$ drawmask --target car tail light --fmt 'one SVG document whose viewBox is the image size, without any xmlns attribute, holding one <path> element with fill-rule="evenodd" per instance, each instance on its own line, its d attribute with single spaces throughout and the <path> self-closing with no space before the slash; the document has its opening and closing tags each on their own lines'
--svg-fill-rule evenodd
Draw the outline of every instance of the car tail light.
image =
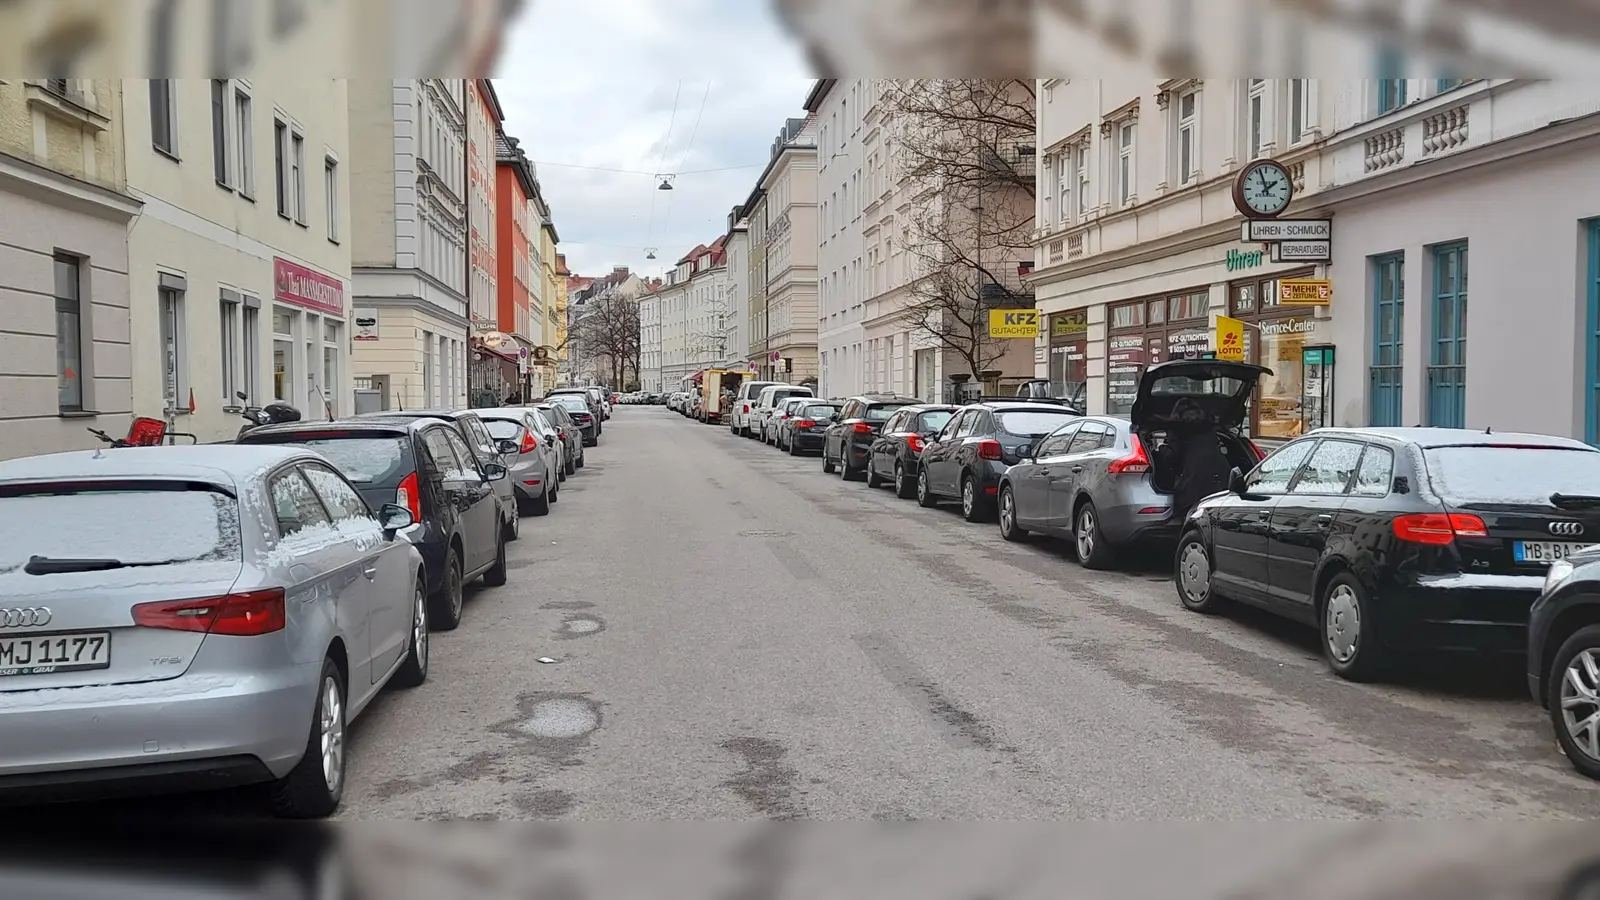
<svg viewBox="0 0 1600 900">
<path fill-rule="evenodd" d="M 401 481 L 397 489 L 396 504 L 407 508 L 412 514 L 414 521 L 418 522 L 422 521 L 422 515 L 420 499 L 419 480 L 416 472 L 412 472 Z"/>
<path fill-rule="evenodd" d="M 796 428 L 811 428 L 817 425 L 817 421 L 806 419 L 798 420 L 794 423 Z"/>
<path fill-rule="evenodd" d="M 564 441 L 567 439 L 567 432 L 563 429 L 558 431 L 558 438 Z"/>
<path fill-rule="evenodd" d="M 1135 435 L 1130 437 L 1131 452 L 1127 455 L 1111 462 L 1108 468 L 1109 474 L 1141 474 L 1148 473 L 1151 469 L 1151 465 L 1139 438 Z"/>
<path fill-rule="evenodd" d="M 979 442 L 977 446 L 978 457 L 985 460 L 995 460 L 997 461 L 1002 459 L 1002 446 L 998 441 L 991 439 L 987 439 Z"/>
<path fill-rule="evenodd" d="M 1253 455 L 1257 464 L 1266 458 L 1265 452 L 1252 440 L 1246 439 L 1245 443 L 1248 449 Z"/>
<path fill-rule="evenodd" d="M 857 422 L 852 427 L 853 432 L 860 434 L 865 434 L 872 433 L 872 427 L 866 423 L 862 422 Z"/>
<path fill-rule="evenodd" d="M 912 434 L 907 436 L 907 446 L 914 452 L 921 452 L 925 446 L 925 442 L 921 435 Z"/>
<path fill-rule="evenodd" d="M 273 589 L 230 594 L 223 596 L 177 601 L 158 601 L 138 604 L 132 608 L 132 616 L 135 624 L 142 627 L 232 636 L 259 636 L 283 630 L 286 626 L 285 593 L 280 587 Z"/>
<path fill-rule="evenodd" d="M 1488 537 L 1487 526 L 1479 516 L 1467 514 L 1456 514 L 1430 513 L 1398 516 L 1392 526 L 1395 536 L 1401 540 L 1419 544 L 1440 546 L 1450 544 L 1458 537 Z"/>
<path fill-rule="evenodd" d="M 524 429 L 520 449 L 520 454 L 526 454 L 538 450 L 538 441 L 531 431 Z"/>
<path fill-rule="evenodd" d="M 750 404 L 743 404 L 743 414 L 749 414 L 751 410 Z"/>
</svg>

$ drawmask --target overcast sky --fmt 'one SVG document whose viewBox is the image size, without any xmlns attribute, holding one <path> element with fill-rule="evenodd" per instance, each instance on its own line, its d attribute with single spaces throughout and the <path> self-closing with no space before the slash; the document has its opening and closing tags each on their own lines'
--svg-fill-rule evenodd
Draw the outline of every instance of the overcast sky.
<svg viewBox="0 0 1600 900">
<path fill-rule="evenodd" d="M 587 275 L 605 275 L 613 265 L 627 265 L 640 274 L 659 274 L 697 244 L 710 242 L 725 231 L 727 213 L 750 194 L 785 118 L 803 115 L 802 103 L 811 83 L 803 56 L 760 0 L 533 0 L 509 34 L 495 79 L 509 135 L 519 138 L 534 161 L 571 270 Z M 676 177 L 673 191 L 660 191 L 649 172 L 688 173 L 714 169 L 731 170 Z M 593 171 L 570 165 L 632 170 L 646 174 Z M 645 260 L 646 247 L 658 247 L 658 260 Z"/>
</svg>

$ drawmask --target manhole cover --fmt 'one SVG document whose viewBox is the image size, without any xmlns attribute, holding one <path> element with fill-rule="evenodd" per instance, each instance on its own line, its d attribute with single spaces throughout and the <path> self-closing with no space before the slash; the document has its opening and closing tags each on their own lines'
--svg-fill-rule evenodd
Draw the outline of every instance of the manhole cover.
<svg viewBox="0 0 1600 900">
<path fill-rule="evenodd" d="M 779 531 L 745 531 L 740 533 L 741 536 L 766 538 L 771 537 L 783 537 L 792 536 L 793 532 Z"/>
</svg>

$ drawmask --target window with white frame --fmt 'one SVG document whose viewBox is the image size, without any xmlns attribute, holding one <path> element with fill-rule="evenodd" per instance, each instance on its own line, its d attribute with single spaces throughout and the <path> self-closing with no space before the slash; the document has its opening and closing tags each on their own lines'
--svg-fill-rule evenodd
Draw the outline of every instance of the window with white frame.
<svg viewBox="0 0 1600 900">
<path fill-rule="evenodd" d="M 1135 122 L 1125 121 L 1115 126 L 1117 148 L 1117 170 L 1118 202 L 1121 207 L 1127 207 L 1134 202 L 1136 195 Z"/>
<path fill-rule="evenodd" d="M 292 217 L 291 204 L 291 178 L 288 163 L 290 149 L 287 123 L 280 118 L 274 118 L 274 140 L 275 174 L 277 214 L 287 219 Z"/>
<path fill-rule="evenodd" d="M 223 290 L 219 299 L 221 395 L 225 405 L 235 402 L 235 392 L 240 390 L 241 354 L 241 299 L 235 292 Z"/>
<path fill-rule="evenodd" d="M 1054 221 L 1058 224 L 1065 225 L 1070 222 L 1073 214 L 1071 203 L 1074 175 L 1073 163 L 1074 151 L 1069 148 L 1056 156 L 1056 166 L 1058 171 L 1057 198 L 1057 208 Z"/>
<path fill-rule="evenodd" d="M 336 416 L 340 413 L 338 399 L 340 392 L 339 357 L 339 340 L 343 324 L 324 318 L 323 326 L 324 330 L 322 356 L 322 382 L 324 398 L 329 414 Z"/>
<path fill-rule="evenodd" d="M 214 79 L 210 82 L 211 96 L 212 134 L 214 174 L 216 184 L 230 189 L 233 183 L 230 177 L 229 132 L 227 117 L 229 82 L 225 79 Z"/>
<path fill-rule="evenodd" d="M 1073 217 L 1078 224 L 1084 222 L 1092 209 L 1090 193 L 1090 146 L 1086 139 L 1074 148 L 1071 153 L 1075 170 L 1075 182 L 1073 206 Z"/>
<path fill-rule="evenodd" d="M 305 138 L 297 131 L 291 131 L 291 161 L 294 207 L 294 221 L 303 227 L 307 224 L 306 212 L 307 200 Z"/>
<path fill-rule="evenodd" d="M 1260 158 L 1264 153 L 1266 141 L 1266 79 L 1251 79 L 1246 93 L 1246 113 L 1245 117 L 1247 158 L 1253 160 Z"/>
<path fill-rule="evenodd" d="M 233 130 L 235 145 L 233 155 L 236 167 L 234 185 L 241 196 L 247 199 L 253 199 L 255 193 L 253 155 L 253 120 L 251 95 L 235 83 L 233 90 Z"/>
<path fill-rule="evenodd" d="M 1183 186 L 1193 183 L 1198 176 L 1200 167 L 1198 156 L 1199 152 L 1199 129 L 1198 114 L 1199 96 L 1197 91 L 1188 91 L 1179 96 L 1177 104 L 1177 143 L 1178 183 Z"/>
<path fill-rule="evenodd" d="M 151 79 L 149 83 L 150 93 L 152 145 L 158 151 L 174 160 L 178 159 L 178 146 L 175 97 L 175 82 L 170 79 Z"/>
<path fill-rule="evenodd" d="M 1312 81 L 1308 79 L 1293 79 L 1288 82 L 1288 136 L 1290 145 L 1297 145 L 1309 139 L 1313 121 Z"/>
<path fill-rule="evenodd" d="M 160 288 L 159 295 L 160 335 L 163 363 L 163 391 L 166 409 L 173 412 L 186 408 L 187 374 L 185 362 L 186 348 L 186 325 L 184 311 L 184 291 L 173 288 Z"/>
<path fill-rule="evenodd" d="M 259 319 L 260 311 L 258 299 L 247 297 L 242 310 L 242 351 L 240 388 L 252 402 L 259 403 L 258 384 L 260 338 Z M 231 396 L 226 401 L 231 405 L 235 402 L 236 398 Z"/>
<path fill-rule="evenodd" d="M 327 236 L 329 241 L 338 243 L 340 235 L 339 231 L 338 178 L 338 162 L 332 155 L 325 157 L 325 191 L 327 224 Z"/>
<path fill-rule="evenodd" d="M 83 275 L 86 260 L 72 254 L 57 252 L 54 256 L 54 266 L 56 325 L 56 345 L 59 409 L 64 412 L 80 412 L 88 408 L 86 386 L 89 382 L 84 373 L 84 337 L 87 332 L 84 314 L 88 306 L 83 295 Z"/>
</svg>

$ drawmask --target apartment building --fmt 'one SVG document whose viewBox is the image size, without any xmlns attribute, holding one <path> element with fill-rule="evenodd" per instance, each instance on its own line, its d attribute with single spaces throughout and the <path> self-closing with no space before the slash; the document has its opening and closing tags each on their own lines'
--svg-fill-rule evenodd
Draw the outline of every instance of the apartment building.
<svg viewBox="0 0 1600 900">
<path fill-rule="evenodd" d="M 534 352 L 534 378 L 538 385 L 538 393 L 546 393 L 556 386 L 558 360 L 565 351 L 566 330 L 565 325 L 568 272 L 564 255 L 558 252 L 559 235 L 554 222 L 553 209 L 541 198 L 543 217 L 540 225 L 538 262 L 542 271 L 543 321 L 536 330 L 540 334 L 539 345 Z"/>
<path fill-rule="evenodd" d="M 740 356 L 730 342 L 729 325 L 734 312 L 729 305 L 729 283 L 731 276 L 727 263 L 726 244 L 729 236 L 724 234 L 708 245 L 699 245 L 679 260 L 659 292 L 661 331 L 661 379 L 667 390 L 680 390 L 683 379 L 712 364 L 727 362 L 730 355 L 736 360 Z"/>
<path fill-rule="evenodd" d="M 731 270 L 730 277 L 744 282 L 744 306 L 746 359 L 750 370 L 763 380 L 774 380 L 774 363 L 770 356 L 768 337 L 768 249 L 766 237 L 770 229 L 767 198 L 758 181 L 742 207 L 749 245 L 744 271 Z M 735 308 L 735 316 L 742 312 Z"/>
<path fill-rule="evenodd" d="M 538 301 L 543 291 L 545 275 L 539 249 L 545 212 L 531 166 L 516 139 L 501 133 L 497 142 L 496 167 L 496 231 L 497 299 L 495 315 L 498 335 L 484 337 L 495 349 L 516 356 L 519 371 L 516 391 L 525 394 L 531 392 L 532 352 L 542 340 L 544 313 Z M 535 323 L 539 326 L 538 336 L 534 335 Z"/>
<path fill-rule="evenodd" d="M 865 390 L 863 306 L 865 298 L 862 279 L 864 252 L 862 236 L 860 185 L 864 158 L 862 132 L 866 104 L 862 99 L 864 81 L 818 79 L 803 104 L 817 128 L 817 168 L 816 172 L 818 305 L 817 352 L 820 396 L 844 396 Z"/>
<path fill-rule="evenodd" d="M 1130 71 L 1112 79 L 1040 82 L 1039 143 L 1046 165 L 1041 171 L 1036 291 L 1049 323 L 1039 372 L 1063 389 L 1080 385 L 1091 411 L 1126 413 L 1144 365 L 1212 352 L 1217 314 L 1244 320 L 1248 358 L 1272 369 L 1253 400 L 1249 428 L 1258 439 L 1286 439 L 1324 425 L 1440 425 L 1540 431 L 1597 440 L 1600 300 L 1600 177 L 1581 161 L 1594 153 L 1600 128 L 1600 94 L 1580 82 L 1422 78 L 1155 81 Z M 1279 160 L 1292 174 L 1297 198 L 1283 217 L 1332 220 L 1331 261 L 1320 263 L 1275 262 L 1268 246 L 1242 242 L 1229 191 L 1240 167 L 1259 157 Z M 1280 303 L 1279 282 L 1298 276 L 1330 279 L 1332 301 L 1311 307 Z M 1467 307 L 1468 273 L 1477 280 L 1479 303 Z"/>
<path fill-rule="evenodd" d="M 413 409 L 462 405 L 466 403 L 467 337 L 470 329 L 467 306 L 466 80 L 460 79 L 356 79 L 349 82 L 351 131 L 363 137 L 351 147 L 350 207 L 356 325 L 352 363 L 362 387 L 363 405 L 384 409 Z"/>
<path fill-rule="evenodd" d="M 642 390 L 657 393 L 663 392 L 661 319 L 662 288 L 653 286 L 639 299 L 640 323 L 640 386 Z"/>
<path fill-rule="evenodd" d="M 742 207 L 736 205 L 727 216 L 726 268 L 728 277 L 725 282 L 723 299 L 718 303 L 718 308 L 726 310 L 724 330 L 726 350 L 723 355 L 730 361 L 736 359 L 741 361 L 739 368 L 747 368 L 749 364 L 742 359 L 749 344 L 748 300 L 749 282 L 742 274 L 748 273 L 751 241 L 748 220 L 744 217 Z"/>
<path fill-rule="evenodd" d="M 501 345 L 498 317 L 498 232 L 497 153 L 505 115 L 490 79 L 468 79 L 465 90 L 469 265 L 468 278 L 468 316 L 473 326 L 468 353 L 468 388 L 471 399 L 487 401 L 489 393 L 501 398 L 521 384 L 521 363 L 515 352 Z"/>
<path fill-rule="evenodd" d="M 813 119 L 791 118 L 773 142 L 770 160 L 757 183 L 762 196 L 764 232 L 762 236 L 765 304 L 762 320 L 765 329 L 766 363 L 775 378 L 795 383 L 818 380 L 818 274 L 817 131 Z"/>
<path fill-rule="evenodd" d="M 0 416 L 0 459 L 97 446 L 99 442 L 84 429 L 94 427 L 115 434 L 126 433 L 129 414 L 160 415 L 160 408 L 136 407 L 133 401 L 128 226 L 142 205 L 126 192 L 121 81 L 82 79 L 7 80 L 0 84 L 0 261 Z"/>
</svg>

